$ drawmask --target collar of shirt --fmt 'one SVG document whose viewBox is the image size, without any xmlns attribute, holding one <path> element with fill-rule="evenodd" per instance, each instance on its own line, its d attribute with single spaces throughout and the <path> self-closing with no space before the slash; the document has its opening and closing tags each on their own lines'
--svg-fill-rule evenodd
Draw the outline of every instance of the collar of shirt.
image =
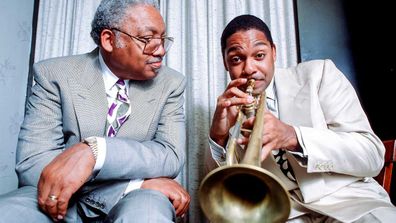
<svg viewBox="0 0 396 223">
<path fill-rule="evenodd" d="M 104 60 L 101 54 L 99 52 L 99 61 L 101 69 L 103 79 L 107 96 L 107 98 L 110 105 L 115 98 L 116 98 L 117 94 L 117 88 L 113 88 L 114 84 L 115 85 L 119 78 L 110 70 L 104 61 Z M 129 80 L 125 80 L 126 90 L 127 95 L 128 93 Z"/>
</svg>

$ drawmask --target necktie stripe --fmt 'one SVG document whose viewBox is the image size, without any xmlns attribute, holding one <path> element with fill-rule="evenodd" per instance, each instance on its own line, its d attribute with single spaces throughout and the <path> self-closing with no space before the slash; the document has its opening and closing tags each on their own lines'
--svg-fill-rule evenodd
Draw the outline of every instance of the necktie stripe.
<svg viewBox="0 0 396 223">
<path fill-rule="evenodd" d="M 125 82 L 120 79 L 116 82 L 115 86 L 117 87 L 118 91 L 115 100 L 110 107 L 108 112 L 107 121 L 106 135 L 109 137 L 114 137 L 117 133 L 122 124 L 127 120 L 130 114 L 130 104 L 128 96 L 126 92 L 125 86 Z"/>
<path fill-rule="evenodd" d="M 125 103 L 128 103 L 127 98 L 124 96 L 120 94 L 118 94 L 118 100 L 119 100 Z"/>
<path fill-rule="evenodd" d="M 109 116 L 113 116 L 114 109 L 116 108 L 117 104 L 113 103 L 112 104 L 109 109 L 108 114 Z"/>
<path fill-rule="evenodd" d="M 285 175 L 291 180 L 295 182 L 296 181 L 295 176 L 293 170 L 290 166 L 287 159 L 286 154 L 286 152 L 282 149 L 277 150 L 279 151 L 273 150 L 273 154 L 276 162 L 280 168 L 283 174 Z"/>
</svg>

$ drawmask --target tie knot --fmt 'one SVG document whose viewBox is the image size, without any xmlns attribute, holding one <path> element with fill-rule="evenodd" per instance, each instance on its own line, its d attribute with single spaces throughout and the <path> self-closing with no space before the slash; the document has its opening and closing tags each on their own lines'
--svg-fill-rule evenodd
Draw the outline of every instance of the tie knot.
<svg viewBox="0 0 396 223">
<path fill-rule="evenodd" d="M 119 79 L 116 83 L 117 88 L 119 89 L 117 94 L 117 98 L 118 100 L 123 102 L 125 103 L 129 103 L 128 95 L 127 94 L 126 90 L 125 81 L 121 79 Z"/>
<path fill-rule="evenodd" d="M 121 89 L 125 89 L 125 81 L 121 79 L 117 79 L 119 80 L 116 82 L 117 87 Z"/>
</svg>

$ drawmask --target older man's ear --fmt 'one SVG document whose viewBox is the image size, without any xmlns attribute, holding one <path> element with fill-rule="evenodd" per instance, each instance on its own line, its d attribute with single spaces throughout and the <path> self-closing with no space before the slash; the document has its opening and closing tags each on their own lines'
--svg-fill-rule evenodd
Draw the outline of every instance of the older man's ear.
<svg viewBox="0 0 396 223">
<path fill-rule="evenodd" d="M 100 43 L 102 47 L 102 49 L 109 53 L 113 51 L 113 48 L 115 44 L 115 40 L 116 36 L 115 35 L 112 31 L 108 29 L 104 29 L 101 33 L 100 38 Z"/>
</svg>

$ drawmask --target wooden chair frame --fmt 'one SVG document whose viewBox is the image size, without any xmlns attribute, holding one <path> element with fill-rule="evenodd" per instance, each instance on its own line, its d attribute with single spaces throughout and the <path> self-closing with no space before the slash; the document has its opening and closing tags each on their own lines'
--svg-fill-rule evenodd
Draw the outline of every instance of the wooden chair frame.
<svg viewBox="0 0 396 223">
<path fill-rule="evenodd" d="M 391 189 L 392 175 L 394 163 L 396 163 L 396 140 L 385 140 L 383 142 L 386 149 L 385 156 L 385 161 L 384 166 L 379 175 L 374 178 L 375 179 L 381 184 L 388 193 L 390 196 L 391 192 Z"/>
</svg>

